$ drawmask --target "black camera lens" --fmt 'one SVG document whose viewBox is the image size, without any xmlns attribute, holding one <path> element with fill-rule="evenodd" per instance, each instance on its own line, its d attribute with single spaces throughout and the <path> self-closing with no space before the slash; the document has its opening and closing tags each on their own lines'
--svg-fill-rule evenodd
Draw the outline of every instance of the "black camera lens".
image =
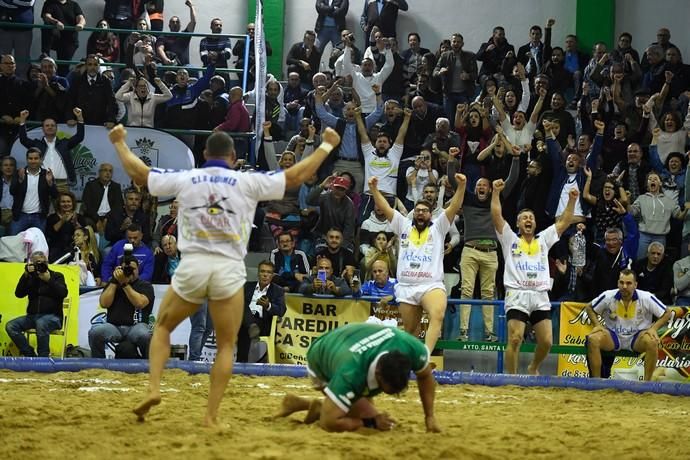
<svg viewBox="0 0 690 460">
<path fill-rule="evenodd" d="M 134 271 L 133 267 L 129 266 L 130 265 L 126 265 L 122 267 L 123 274 L 126 276 L 130 276 L 132 275 Z"/>
<path fill-rule="evenodd" d="M 45 273 L 48 269 L 48 267 L 46 263 L 40 262 L 34 264 L 35 270 L 39 273 Z"/>
</svg>

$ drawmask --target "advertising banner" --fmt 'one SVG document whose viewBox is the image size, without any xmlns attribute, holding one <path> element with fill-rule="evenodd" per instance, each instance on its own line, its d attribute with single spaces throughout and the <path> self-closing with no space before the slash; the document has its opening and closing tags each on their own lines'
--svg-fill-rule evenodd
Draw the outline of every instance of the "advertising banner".
<svg viewBox="0 0 690 460">
<path fill-rule="evenodd" d="M 117 155 L 108 137 L 108 130 L 102 126 L 86 125 L 84 140 L 72 150 L 72 158 L 78 181 L 74 184 L 70 184 L 70 189 L 81 201 L 81 195 L 88 180 L 98 177 L 98 166 L 102 163 L 111 163 L 114 167 L 113 180 L 121 184 L 124 190 L 130 183 L 130 179 L 124 171 Z M 193 154 L 183 142 L 170 134 L 156 129 L 135 127 L 127 127 L 127 142 L 131 150 L 149 166 L 168 169 L 190 169 L 194 167 L 194 161 Z M 22 169 L 26 164 L 26 149 L 17 139 L 12 147 L 11 154 L 17 161 L 17 167 Z M 70 127 L 65 124 L 58 124 L 58 138 L 68 138 L 76 133 L 76 127 Z M 38 127 L 28 131 L 28 138 L 42 139 L 42 129 Z M 170 197 L 160 197 L 162 201 Z"/>
<path fill-rule="evenodd" d="M 275 334 L 275 342 L 276 362 L 286 364 L 306 364 L 306 356 L 308 348 L 314 340 L 329 331 L 350 323 L 362 323 L 368 319 L 370 312 L 370 302 L 351 299 L 320 298 L 291 295 L 285 295 L 287 311 L 284 317 L 277 319 Z"/>
</svg>

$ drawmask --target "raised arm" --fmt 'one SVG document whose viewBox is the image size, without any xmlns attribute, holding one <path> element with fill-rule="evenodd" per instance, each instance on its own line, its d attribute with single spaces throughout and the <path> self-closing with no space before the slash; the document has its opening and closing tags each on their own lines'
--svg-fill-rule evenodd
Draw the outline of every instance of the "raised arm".
<svg viewBox="0 0 690 460">
<path fill-rule="evenodd" d="M 574 213 L 576 201 L 577 201 L 579 197 L 579 193 L 577 189 L 573 187 L 570 191 L 568 195 L 568 202 L 566 207 L 562 215 L 557 220 L 554 225 L 559 236 L 560 237 L 563 233 L 573 222 Z"/>
<path fill-rule="evenodd" d="M 592 173 L 591 169 L 586 166 L 583 169 L 586 176 L 586 180 L 583 191 L 583 197 L 590 205 L 595 206 L 597 202 L 597 198 L 590 193 L 591 187 L 592 177 Z"/>
<path fill-rule="evenodd" d="M 120 123 L 109 132 L 109 139 L 114 146 L 116 151 L 125 171 L 135 184 L 140 185 L 144 185 L 148 183 L 148 176 L 150 169 L 146 164 L 129 149 L 126 142 L 127 132 Z"/>
<path fill-rule="evenodd" d="M 545 88 L 539 88 L 539 97 L 533 109 L 532 113 L 530 117 L 530 121 L 535 124 L 537 123 L 547 92 Z"/>
<path fill-rule="evenodd" d="M 505 221 L 502 215 L 502 207 L 501 203 L 500 198 L 501 193 L 505 186 L 503 179 L 498 179 L 493 181 L 492 187 L 493 189 L 491 200 L 491 214 L 495 229 L 498 234 L 502 234 L 505 225 Z"/>
<path fill-rule="evenodd" d="M 361 107 L 355 107 L 355 116 L 357 127 L 358 133 L 360 137 L 360 142 L 364 145 L 369 144 L 369 136 L 365 125 L 362 116 Z"/>
<path fill-rule="evenodd" d="M 467 180 L 465 174 L 456 173 L 455 178 L 457 185 L 455 192 L 449 203 L 448 207 L 444 211 L 448 220 L 452 224 L 456 215 L 457 215 L 463 204 L 466 187 Z"/>
<path fill-rule="evenodd" d="M 272 137 L 270 131 L 272 124 L 269 120 L 263 123 L 263 141 L 264 153 L 267 164 L 270 171 L 276 171 L 279 167 L 278 163 L 276 159 L 276 154 L 274 145 Z"/>
<path fill-rule="evenodd" d="M 304 183 L 316 173 L 318 169 L 331 152 L 340 142 L 340 137 L 336 131 L 330 128 L 326 128 L 323 132 L 321 137 L 322 141 L 321 145 L 310 155 L 289 168 L 285 170 L 286 182 L 286 188 L 294 188 Z"/>
<path fill-rule="evenodd" d="M 395 140 L 395 144 L 404 145 L 405 136 L 406 136 L 408 129 L 412 113 L 412 110 L 409 108 L 404 108 L 404 118 L 399 130 L 397 136 Z"/>
<path fill-rule="evenodd" d="M 384 215 L 389 222 L 391 222 L 394 216 L 395 211 L 389 204 L 385 197 L 383 195 L 378 189 L 378 177 L 374 176 L 369 179 L 368 183 L 370 192 L 373 198 L 376 205 L 379 209 L 383 211 Z"/>
</svg>

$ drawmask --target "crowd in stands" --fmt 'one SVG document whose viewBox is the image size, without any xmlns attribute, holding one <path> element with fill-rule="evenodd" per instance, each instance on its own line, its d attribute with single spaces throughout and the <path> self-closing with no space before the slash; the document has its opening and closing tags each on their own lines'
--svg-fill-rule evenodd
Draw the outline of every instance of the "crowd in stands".
<svg viewBox="0 0 690 460">
<path fill-rule="evenodd" d="M 631 33 L 620 33 L 613 49 L 598 41 L 589 53 L 579 47 L 576 35 L 567 35 L 563 44 L 552 43 L 553 18 L 530 28 L 526 43 L 511 44 L 502 27 L 494 26 L 489 39 L 475 52 L 464 49 L 464 37 L 458 32 L 427 50 L 419 33 L 396 37 L 397 15 L 409 8 L 404 0 L 365 1 L 361 25 L 367 41 L 359 46 L 345 22 L 347 0 L 317 0 L 314 30 L 305 31 L 302 41 L 289 46 L 285 67 L 286 83 L 270 75 L 265 87 L 265 123 L 257 141 L 261 147 L 255 170 L 285 170 L 312 153 L 321 129 L 332 126 L 343 139 L 316 176 L 276 201 L 264 203 L 257 213 L 249 250 L 270 252 L 274 282 L 287 293 L 390 296 L 395 278 L 398 242 L 368 190 L 368 178 L 379 177 L 378 187 L 394 208 L 406 215 L 420 199 L 432 206 L 432 215 L 439 215 L 455 189 L 454 172 L 468 176 L 465 204 L 447 237 L 444 265 L 446 272 L 459 274 L 461 298 L 501 299 L 502 259 L 488 212 L 494 179 L 507 181 L 502 194 L 504 218 L 512 225 L 520 208 L 533 209 L 539 231 L 560 218 L 573 187 L 580 193 L 575 212 L 578 224 L 566 231 L 549 256 L 554 283 L 550 300 L 588 301 L 604 290 L 616 288 L 619 271 L 631 267 L 637 274 L 640 286 L 668 304 L 690 305 L 690 194 L 688 156 L 690 72 L 666 27 L 658 30 L 657 41 L 636 51 Z M 110 127 L 119 122 L 133 126 L 251 132 L 251 102 L 258 94 L 250 87 L 243 93 L 229 68 L 242 66 L 244 44 L 222 37 L 222 18 L 214 18 L 198 50 L 205 69 L 200 75 L 183 67 L 189 63 L 189 36 L 155 36 L 163 28 L 163 3 L 106 0 L 102 18 L 85 18 L 76 1 L 47 0 L 42 12 L 28 19 L 26 1 L 5 1 L 2 6 L 27 22 L 42 21 L 56 27 L 42 30 L 42 55 L 31 63 L 18 60 L 27 33 L 18 30 L 14 46 L 0 50 L 0 151 L 2 155 L 1 224 L 6 236 L 37 226 L 46 233 L 52 262 L 77 248 L 95 283 L 107 285 L 130 242 L 143 280 L 167 284 L 178 262 L 176 203 L 159 219 L 157 203 L 143 187 L 113 182 L 113 165 L 101 163 L 97 176 L 85 188 L 80 208 L 69 188 L 75 177 L 70 151 L 83 137 L 84 124 Z M 75 66 L 56 65 L 52 52 L 60 59 L 72 59 L 86 23 L 105 29 L 85 39 L 88 56 Z M 187 0 L 190 18 L 170 17 L 169 31 L 196 31 L 196 6 Z M 26 167 L 18 169 L 8 150 L 16 137 L 26 148 Z M 55 138 L 56 122 L 77 125 L 77 134 L 67 141 Z M 200 162 L 204 136 L 180 135 Z M 30 139 L 26 133 L 27 120 L 42 122 L 43 138 Z M 469 306 L 461 314 L 460 338 L 467 338 Z M 485 308 L 486 337 L 494 336 L 492 314 Z M 243 160 L 249 146 L 237 139 L 238 156 Z M 107 27 L 137 29 L 126 35 L 109 32 Z M 159 64 L 183 66 L 174 72 L 155 69 Z M 327 68 L 321 68 L 323 53 L 331 49 Z M 107 65 L 115 61 L 129 64 L 119 71 Z M 261 237 L 268 235 L 276 242 L 268 247 Z M 246 28 L 253 45 L 253 23 Z"/>
</svg>

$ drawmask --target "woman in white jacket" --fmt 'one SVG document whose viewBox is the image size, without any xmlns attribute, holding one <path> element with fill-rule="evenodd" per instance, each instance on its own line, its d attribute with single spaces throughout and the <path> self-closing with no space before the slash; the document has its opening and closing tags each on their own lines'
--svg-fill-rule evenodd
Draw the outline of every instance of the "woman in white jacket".
<svg viewBox="0 0 690 460">
<path fill-rule="evenodd" d="M 127 125 L 153 128 L 156 106 L 167 101 L 172 98 L 172 94 L 169 88 L 164 84 L 160 78 L 155 78 L 154 82 L 163 94 L 154 94 L 152 85 L 144 78 L 137 79 L 133 78 L 122 85 L 115 95 L 116 100 L 124 103 L 127 109 Z"/>
</svg>

